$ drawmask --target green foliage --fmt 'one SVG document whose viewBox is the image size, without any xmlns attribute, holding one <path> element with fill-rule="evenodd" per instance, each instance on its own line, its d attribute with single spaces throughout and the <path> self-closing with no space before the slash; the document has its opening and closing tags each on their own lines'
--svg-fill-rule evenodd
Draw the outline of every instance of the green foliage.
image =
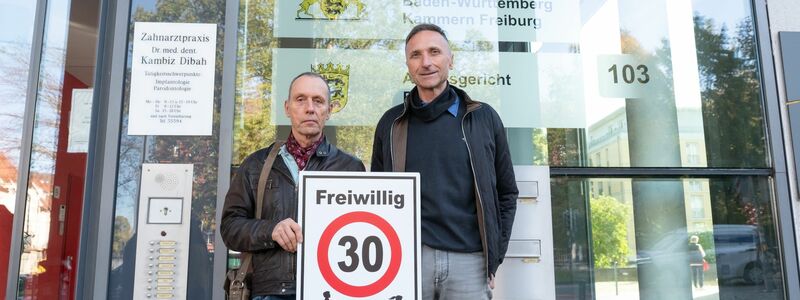
<svg viewBox="0 0 800 300">
<path fill-rule="evenodd" d="M 346 127 L 338 127 L 336 133 L 337 143 L 338 147 L 345 151 L 354 155 L 368 165 L 371 161 L 372 148 L 372 144 L 375 128 L 374 126 L 348 126 Z"/>
<path fill-rule="evenodd" d="M 532 136 L 534 151 L 533 165 L 545 166 L 548 165 L 547 156 L 548 151 L 547 138 L 547 129 L 543 128 L 533 128 L 533 138 Z"/>
<path fill-rule="evenodd" d="M 698 236 L 699 240 L 699 243 L 703 248 L 706 254 L 705 259 L 708 263 L 716 263 L 715 248 L 714 237 L 712 231 L 706 231 L 704 232 L 699 232 L 691 233 L 690 236 L 693 235 Z"/>
<path fill-rule="evenodd" d="M 550 166 L 585 166 L 585 161 L 582 146 L 581 140 L 585 134 L 585 129 L 577 128 L 548 128 L 546 136 L 546 146 L 538 149 L 546 149 L 547 153 L 547 160 Z"/>
<path fill-rule="evenodd" d="M 236 86 L 234 122 L 233 164 L 239 164 L 246 156 L 259 149 L 266 147 L 276 139 L 276 128 L 271 121 L 272 109 L 271 105 L 272 75 L 272 49 L 278 46 L 278 40 L 274 38 L 272 25 L 274 4 L 272 0 L 254 0 L 242 4 L 240 8 L 238 40 L 239 44 L 237 56 Z"/>
<path fill-rule="evenodd" d="M 627 239 L 628 233 L 626 223 L 631 213 L 631 206 L 622 203 L 610 196 L 601 196 L 590 199 L 592 238 L 593 246 L 594 264 L 595 268 L 607 268 L 612 267 L 615 261 L 621 266 L 626 265 L 629 249 Z"/>
<path fill-rule="evenodd" d="M 269 146 L 275 139 L 276 130 L 274 126 L 269 126 L 269 116 L 263 113 L 261 114 L 255 114 L 247 116 L 243 120 L 237 120 L 237 122 L 243 122 L 242 126 L 238 126 L 234 133 L 234 152 L 233 163 L 237 164 L 244 160 L 245 157 L 256 150 Z"/>
<path fill-rule="evenodd" d="M 736 33 L 732 34 L 725 27 L 719 28 L 714 24 L 713 19 L 697 15 L 694 19 L 698 61 L 702 88 L 704 128 L 709 165 L 720 167 L 767 167 L 765 133 L 757 60 L 753 23 L 751 18 L 744 19 L 738 24 Z"/>
</svg>

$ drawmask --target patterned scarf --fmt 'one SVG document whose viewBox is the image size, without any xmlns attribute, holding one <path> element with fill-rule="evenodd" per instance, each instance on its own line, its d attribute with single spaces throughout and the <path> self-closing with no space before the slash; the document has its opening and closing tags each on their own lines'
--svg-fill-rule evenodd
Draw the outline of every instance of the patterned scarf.
<svg viewBox="0 0 800 300">
<path fill-rule="evenodd" d="M 304 169 L 308 161 L 313 154 L 321 143 L 325 136 L 321 136 L 318 140 L 308 147 L 303 148 L 295 138 L 291 132 L 286 143 L 287 151 L 292 155 L 296 162 L 300 171 Z"/>
</svg>

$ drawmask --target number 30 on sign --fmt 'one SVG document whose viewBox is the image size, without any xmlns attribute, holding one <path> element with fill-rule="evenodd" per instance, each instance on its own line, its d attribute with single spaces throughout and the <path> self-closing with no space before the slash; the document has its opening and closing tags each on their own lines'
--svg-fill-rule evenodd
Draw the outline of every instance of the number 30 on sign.
<svg viewBox="0 0 800 300">
<path fill-rule="evenodd" d="M 297 262 L 298 299 L 385 299 L 390 300 L 419 299 L 421 294 L 420 275 L 420 256 L 419 173 L 304 172 L 300 172 L 298 199 L 298 223 L 302 226 L 304 239 L 298 251 Z"/>
</svg>

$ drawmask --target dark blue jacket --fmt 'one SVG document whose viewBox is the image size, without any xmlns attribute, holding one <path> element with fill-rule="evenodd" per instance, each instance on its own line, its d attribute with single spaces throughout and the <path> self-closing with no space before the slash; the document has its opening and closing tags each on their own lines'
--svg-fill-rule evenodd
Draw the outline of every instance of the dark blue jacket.
<svg viewBox="0 0 800 300">
<path fill-rule="evenodd" d="M 493 276 L 504 258 L 509 241 L 515 214 L 518 192 L 504 126 L 497 112 L 488 105 L 471 99 L 463 90 L 451 86 L 466 105 L 466 113 L 461 123 L 462 130 L 467 140 L 471 168 L 475 179 L 476 203 L 480 233 L 488 274 Z M 405 171 L 409 107 L 411 94 L 417 93 L 416 86 L 403 103 L 388 110 L 379 121 L 375 134 L 371 166 L 371 171 L 400 172 Z"/>
</svg>

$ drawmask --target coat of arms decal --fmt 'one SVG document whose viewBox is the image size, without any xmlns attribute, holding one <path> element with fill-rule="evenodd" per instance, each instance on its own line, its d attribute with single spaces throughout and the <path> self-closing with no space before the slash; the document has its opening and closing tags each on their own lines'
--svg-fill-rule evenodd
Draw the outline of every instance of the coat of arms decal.
<svg viewBox="0 0 800 300">
<path fill-rule="evenodd" d="M 330 98 L 331 106 L 331 113 L 333 114 L 339 112 L 346 106 L 348 99 L 350 65 L 343 66 L 340 64 L 335 65 L 330 62 L 326 64 L 318 64 L 317 66 L 311 65 L 311 69 L 312 71 L 320 74 L 327 82 L 330 87 L 331 99 Z"/>
<path fill-rule="evenodd" d="M 304 0 L 299 4 L 296 19 L 312 19 L 343 20 L 340 16 L 345 13 L 350 5 L 356 5 L 355 17 L 347 18 L 349 20 L 358 20 L 362 18 L 364 14 L 364 5 L 361 0 Z M 319 4 L 319 8 L 322 13 L 322 16 L 317 16 L 311 12 L 311 9 L 314 4 Z M 301 14 L 307 16 L 301 18 Z"/>
</svg>

